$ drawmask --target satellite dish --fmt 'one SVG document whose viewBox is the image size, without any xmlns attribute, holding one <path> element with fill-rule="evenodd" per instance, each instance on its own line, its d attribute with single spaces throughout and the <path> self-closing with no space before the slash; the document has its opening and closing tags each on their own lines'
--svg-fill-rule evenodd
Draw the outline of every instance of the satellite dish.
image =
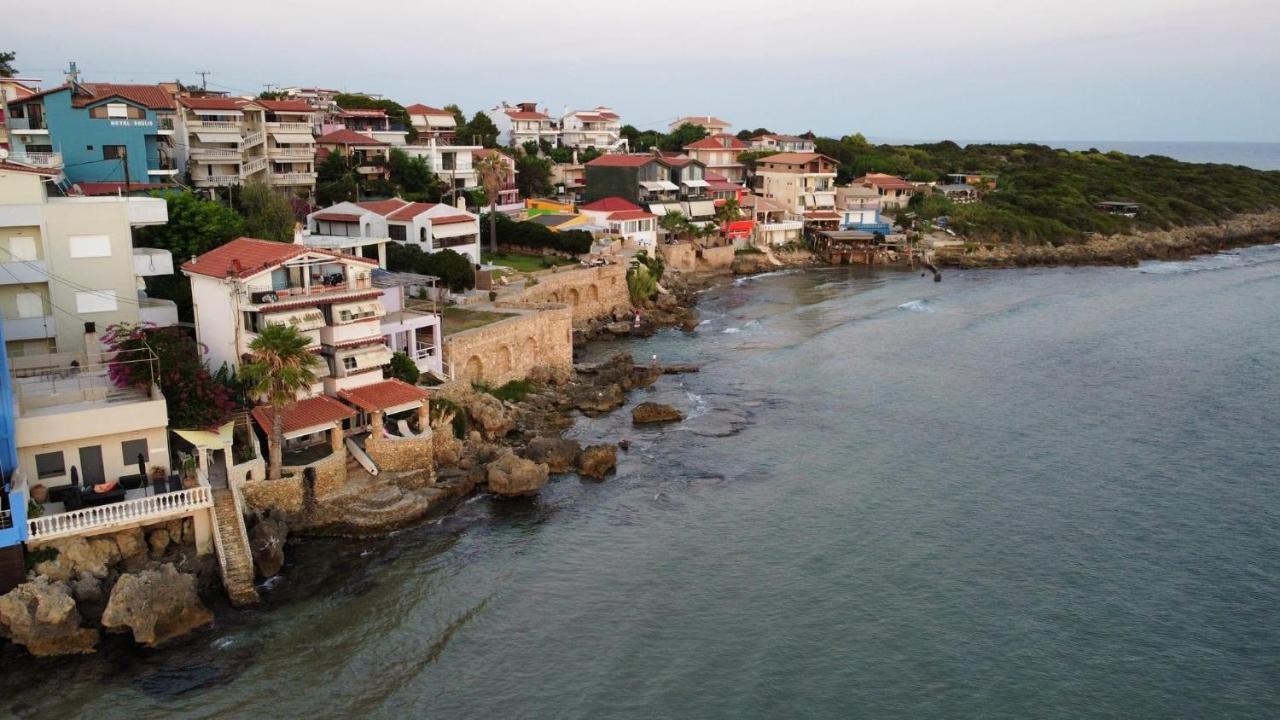
<svg viewBox="0 0 1280 720">
<path fill-rule="evenodd" d="M 4 148 L 0 148 L 0 161 L 7 160 L 9 156 L 9 151 Z"/>
</svg>

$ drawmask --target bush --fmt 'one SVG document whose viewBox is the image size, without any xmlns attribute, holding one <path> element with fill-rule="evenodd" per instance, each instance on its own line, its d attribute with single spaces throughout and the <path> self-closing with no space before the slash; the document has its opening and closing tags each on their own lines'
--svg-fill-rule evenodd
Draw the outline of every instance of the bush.
<svg viewBox="0 0 1280 720">
<path fill-rule="evenodd" d="M 472 382 L 473 386 L 477 391 L 484 392 L 506 402 L 518 402 L 522 400 L 536 388 L 530 380 L 512 380 L 501 386 L 496 388 L 482 382 Z"/>
<path fill-rule="evenodd" d="M 410 384 L 417 384 L 420 374 L 415 362 L 405 352 L 395 352 L 392 356 L 386 371 L 387 378 L 396 378 Z"/>
<path fill-rule="evenodd" d="M 653 298 L 657 292 L 658 281 L 644 264 L 635 264 L 628 269 L 627 276 L 628 289 L 632 302 L 637 304 Z"/>
<path fill-rule="evenodd" d="M 462 292 L 475 286 L 474 266 L 468 256 L 463 255 L 451 249 L 445 249 L 432 253 L 424 253 L 417 246 L 392 243 L 388 245 L 387 264 L 389 270 L 436 276 L 453 292 Z"/>
<path fill-rule="evenodd" d="M 499 245 L 503 245 L 537 249 L 547 249 L 573 255 L 580 255 L 590 252 L 593 239 L 589 232 L 577 230 L 557 232 L 537 223 L 516 221 L 499 212 L 496 223 Z M 489 223 L 486 217 L 481 219 L 481 244 L 487 247 L 489 243 Z"/>
<path fill-rule="evenodd" d="M 455 438 L 467 438 L 468 423 L 465 411 L 458 405 L 450 400 L 444 398 L 432 397 L 429 401 L 429 412 L 433 417 L 452 412 L 454 415 L 451 425 Z"/>
</svg>

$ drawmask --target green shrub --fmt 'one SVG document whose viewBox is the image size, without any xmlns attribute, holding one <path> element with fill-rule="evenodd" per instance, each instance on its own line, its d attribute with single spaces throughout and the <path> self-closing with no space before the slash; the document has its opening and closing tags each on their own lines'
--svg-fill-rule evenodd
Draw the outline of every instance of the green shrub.
<svg viewBox="0 0 1280 720">
<path fill-rule="evenodd" d="M 495 388 L 483 382 L 472 382 L 473 387 L 478 391 L 484 392 L 504 401 L 511 402 L 519 402 L 536 388 L 530 380 L 511 380 L 500 387 Z"/>
<path fill-rule="evenodd" d="M 653 298 L 657 293 L 658 282 L 645 264 L 635 264 L 630 267 L 627 272 L 628 289 L 632 302 L 637 304 Z"/>
<path fill-rule="evenodd" d="M 399 379 L 410 384 L 417 384 L 420 374 L 415 362 L 406 353 L 397 351 L 393 354 L 386 371 L 387 377 Z"/>
</svg>

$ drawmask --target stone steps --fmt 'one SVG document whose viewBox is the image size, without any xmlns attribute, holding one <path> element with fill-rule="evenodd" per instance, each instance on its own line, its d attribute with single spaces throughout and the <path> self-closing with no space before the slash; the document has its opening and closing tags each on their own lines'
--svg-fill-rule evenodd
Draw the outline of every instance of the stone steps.
<svg viewBox="0 0 1280 720">
<path fill-rule="evenodd" d="M 225 557 L 222 558 L 225 568 L 223 575 L 224 586 L 233 605 L 238 606 L 257 603 L 260 599 L 254 585 L 254 569 L 248 539 L 244 532 L 233 493 L 228 489 L 215 489 L 213 493 L 215 522 L 214 531 L 218 534 Z"/>
</svg>

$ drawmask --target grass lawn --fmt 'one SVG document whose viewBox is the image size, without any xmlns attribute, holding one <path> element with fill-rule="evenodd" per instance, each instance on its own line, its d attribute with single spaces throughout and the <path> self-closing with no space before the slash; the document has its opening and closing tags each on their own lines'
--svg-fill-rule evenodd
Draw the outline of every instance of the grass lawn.
<svg viewBox="0 0 1280 720">
<path fill-rule="evenodd" d="M 466 330 L 482 326 L 513 316 L 513 313 L 503 313 L 454 307 L 446 307 L 443 312 L 443 332 L 446 336 Z"/>
<path fill-rule="evenodd" d="M 527 255 L 508 253 L 491 254 L 482 252 L 482 262 L 508 266 L 519 272 L 536 272 L 547 268 L 546 262 L 552 265 L 569 265 L 576 264 L 576 261 L 560 257 Z"/>
</svg>

